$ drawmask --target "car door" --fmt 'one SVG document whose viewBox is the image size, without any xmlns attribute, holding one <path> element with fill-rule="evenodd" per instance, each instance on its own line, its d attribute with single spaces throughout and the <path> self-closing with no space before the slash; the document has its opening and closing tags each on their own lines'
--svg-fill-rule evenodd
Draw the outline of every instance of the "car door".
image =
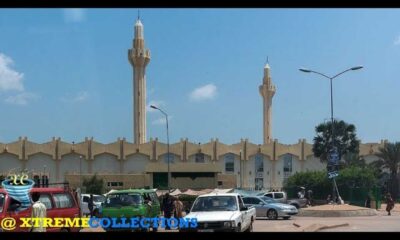
<svg viewBox="0 0 400 240">
<path fill-rule="evenodd" d="M 155 192 L 151 192 L 153 193 L 149 193 L 151 201 L 152 201 L 152 217 L 156 217 L 159 216 L 161 211 L 160 210 L 160 203 L 157 196 Z"/>
<path fill-rule="evenodd" d="M 249 211 L 247 210 L 242 210 L 245 206 L 243 201 L 241 197 L 240 196 L 236 197 L 238 198 L 239 209 L 241 213 L 242 217 L 241 215 L 242 222 L 241 227 L 241 231 L 242 231 L 246 230 L 249 226 L 250 224 L 250 218 L 248 214 Z"/>
<path fill-rule="evenodd" d="M 90 198 L 90 197 L 86 195 L 84 195 L 80 198 L 82 199 L 81 204 L 82 213 L 85 215 L 86 215 L 90 214 L 89 207 L 88 209 L 88 205 Z"/>
<path fill-rule="evenodd" d="M 22 211 L 12 210 L 12 205 L 15 204 L 20 204 L 19 202 L 10 197 L 6 195 L 5 203 L 4 207 L 6 212 L 6 217 L 14 218 L 16 221 L 16 228 L 11 231 L 16 232 L 26 232 L 30 230 L 30 228 L 20 228 L 20 227 L 22 224 L 22 222 L 20 218 L 30 218 L 31 216 L 31 207 Z"/>
<path fill-rule="evenodd" d="M 267 207 L 264 201 L 263 202 L 260 198 L 254 197 L 253 200 L 256 207 L 257 214 L 257 218 L 258 216 L 263 217 L 267 216 L 266 215 L 267 209 Z"/>
</svg>

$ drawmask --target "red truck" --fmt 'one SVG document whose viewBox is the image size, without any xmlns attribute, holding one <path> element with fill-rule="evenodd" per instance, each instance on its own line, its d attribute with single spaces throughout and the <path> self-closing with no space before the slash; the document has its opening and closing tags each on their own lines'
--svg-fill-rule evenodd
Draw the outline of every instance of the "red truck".
<svg viewBox="0 0 400 240">
<path fill-rule="evenodd" d="M 67 187 L 47 187 L 45 188 L 31 188 L 30 195 L 34 192 L 40 193 L 40 201 L 46 206 L 48 218 L 81 218 L 81 212 L 79 200 L 77 192 L 72 191 Z M 22 224 L 21 218 L 27 218 L 31 217 L 31 207 L 25 210 L 17 211 L 19 206 L 19 202 L 8 196 L 7 192 L 4 189 L 0 188 L 0 224 L 4 218 L 12 218 L 16 219 L 16 228 L 10 231 L 17 232 L 26 232 L 30 230 L 29 228 L 22 228 L 18 227 Z M 78 232 L 81 228 L 47 228 L 46 232 Z M 0 228 L 0 232 L 3 231 L 5 232 L 10 230 Z"/>
</svg>

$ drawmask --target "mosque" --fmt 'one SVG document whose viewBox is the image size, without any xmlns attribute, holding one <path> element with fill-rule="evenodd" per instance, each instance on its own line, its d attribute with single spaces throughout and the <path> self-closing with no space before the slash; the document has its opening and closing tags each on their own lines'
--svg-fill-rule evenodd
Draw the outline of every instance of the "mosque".
<svg viewBox="0 0 400 240">
<path fill-rule="evenodd" d="M 279 143 L 277 139 L 272 139 L 272 100 L 276 90 L 271 77 L 271 68 L 267 63 L 263 69 L 264 75 L 259 90 L 263 104 L 263 144 L 253 143 L 247 139 L 240 139 L 237 143 L 230 145 L 222 143 L 217 138 L 203 144 L 192 142 L 188 138 L 183 138 L 178 142 L 170 144 L 169 151 L 170 164 L 168 164 L 168 147 L 166 143 L 160 142 L 157 138 L 146 140 L 146 67 L 149 63 L 151 58 L 150 51 L 145 47 L 144 26 L 138 18 L 134 26 L 134 36 L 132 48 L 128 50 L 128 59 L 133 69 L 133 143 L 124 138 L 119 138 L 114 142 L 106 144 L 98 142 L 92 138 L 86 138 L 80 142 L 65 142 L 60 138 L 53 137 L 50 141 L 42 144 L 33 142 L 26 137 L 19 137 L 16 141 L 8 143 L 0 143 L 0 175 L 6 176 L 9 172 L 18 169 L 27 169 L 32 175 L 43 176 L 48 176 L 50 184 L 67 181 L 73 187 L 81 186 L 83 179 L 96 175 L 104 179 L 106 189 L 121 189 L 143 187 L 149 187 L 163 189 L 167 188 L 168 176 L 168 165 L 171 175 L 170 187 L 184 189 L 222 188 L 273 189 L 282 188 L 284 181 L 294 173 L 299 172 L 325 169 L 327 165 L 320 163 L 319 159 L 313 156 L 312 143 L 308 143 L 303 139 L 299 139 L 297 143 L 287 145 Z M 374 154 L 387 142 L 383 140 L 379 143 L 360 143 L 360 154 L 369 162 L 377 159 Z"/>
</svg>

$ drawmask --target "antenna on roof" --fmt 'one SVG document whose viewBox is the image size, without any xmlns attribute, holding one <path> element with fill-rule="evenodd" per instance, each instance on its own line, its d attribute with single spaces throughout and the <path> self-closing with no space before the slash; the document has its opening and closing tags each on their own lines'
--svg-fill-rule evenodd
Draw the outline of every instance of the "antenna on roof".
<svg viewBox="0 0 400 240">
<path fill-rule="evenodd" d="M 140 20 L 140 9 L 138 9 L 138 20 Z"/>
</svg>

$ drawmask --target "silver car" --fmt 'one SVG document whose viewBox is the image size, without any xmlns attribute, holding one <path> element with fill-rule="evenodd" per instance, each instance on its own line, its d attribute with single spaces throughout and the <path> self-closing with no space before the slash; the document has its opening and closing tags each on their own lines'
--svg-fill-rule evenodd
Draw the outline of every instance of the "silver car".
<svg viewBox="0 0 400 240">
<path fill-rule="evenodd" d="M 267 217 L 268 219 L 275 220 L 279 218 L 277 217 L 281 217 L 284 219 L 289 219 L 292 215 L 296 215 L 298 212 L 297 208 L 291 205 L 287 204 L 280 203 L 273 199 L 268 197 L 267 197 L 248 196 L 250 197 L 244 197 L 243 199 L 245 206 L 254 206 L 256 209 L 256 217 Z"/>
</svg>

